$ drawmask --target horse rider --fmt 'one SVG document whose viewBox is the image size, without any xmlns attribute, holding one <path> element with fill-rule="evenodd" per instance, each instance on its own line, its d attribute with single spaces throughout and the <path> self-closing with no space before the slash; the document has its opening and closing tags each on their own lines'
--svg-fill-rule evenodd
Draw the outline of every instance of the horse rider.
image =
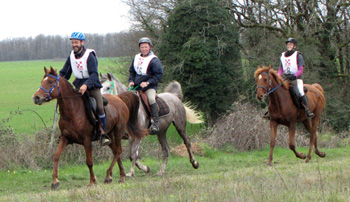
<svg viewBox="0 0 350 202">
<path fill-rule="evenodd" d="M 139 45 L 140 53 L 136 54 L 129 69 L 129 88 L 136 86 L 136 90 L 144 91 L 147 96 L 151 109 L 152 116 L 153 122 L 150 128 L 150 133 L 157 133 L 159 130 L 158 124 L 159 118 L 159 113 L 157 104 L 155 99 L 158 86 L 158 83 L 161 79 L 163 75 L 163 67 L 162 63 L 158 57 L 151 51 L 152 46 L 153 46 L 151 41 L 148 37 L 144 37 L 139 40 Z"/>
<path fill-rule="evenodd" d="M 71 44 L 73 49 L 67 59 L 63 67 L 60 71 L 60 76 L 61 76 L 68 80 L 70 79 L 72 72 L 76 78 L 73 82 L 73 85 L 77 88 L 79 93 L 84 94 L 87 90 L 91 96 L 96 99 L 98 119 L 99 118 L 102 125 L 101 134 L 101 144 L 102 146 L 110 144 L 110 138 L 105 134 L 106 120 L 105 114 L 104 112 L 102 95 L 99 89 L 103 87 L 99 79 L 98 68 L 98 63 L 96 54 L 95 50 L 91 49 L 86 49 L 84 45 L 85 41 L 85 37 L 83 33 L 79 32 L 73 32 L 70 37 Z"/>
<path fill-rule="evenodd" d="M 290 80 L 291 84 L 294 88 L 296 85 L 299 92 L 301 104 L 304 108 L 308 118 L 311 118 L 315 116 L 309 109 L 308 106 L 308 101 L 306 96 L 304 92 L 303 80 L 302 79 L 303 69 L 305 64 L 302 56 L 300 52 L 296 50 L 297 46 L 297 40 L 293 38 L 288 38 L 290 39 L 287 39 L 285 43 L 286 43 L 287 51 L 282 53 L 281 55 L 280 62 L 281 60 L 280 66 L 278 72 L 279 75 Z"/>
</svg>

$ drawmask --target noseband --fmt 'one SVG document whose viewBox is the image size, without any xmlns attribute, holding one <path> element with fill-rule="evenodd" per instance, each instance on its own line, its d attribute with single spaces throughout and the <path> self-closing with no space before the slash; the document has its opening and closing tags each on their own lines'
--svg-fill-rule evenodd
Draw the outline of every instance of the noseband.
<svg viewBox="0 0 350 202">
<path fill-rule="evenodd" d="M 52 77 L 56 79 L 56 81 L 54 85 L 49 89 L 51 90 L 47 90 L 41 86 L 40 87 L 46 94 L 46 99 L 48 100 L 52 100 L 51 94 L 55 87 L 57 86 L 58 92 L 58 94 L 60 94 L 59 87 L 59 76 L 56 76 L 47 74 L 47 75 L 44 76 L 47 77 Z"/>
<path fill-rule="evenodd" d="M 269 85 L 268 90 L 266 87 L 262 86 L 257 86 L 258 89 L 259 87 L 265 89 L 266 92 L 265 95 L 268 95 L 274 91 L 282 85 L 284 85 L 282 84 L 288 80 L 286 80 L 282 83 L 280 84 L 276 87 L 271 90 L 269 90 L 273 87 L 271 87 L 272 83 L 272 81 L 269 73 L 263 72 L 260 74 L 264 74 L 268 75 L 269 79 L 268 84 L 269 82 Z"/>
</svg>

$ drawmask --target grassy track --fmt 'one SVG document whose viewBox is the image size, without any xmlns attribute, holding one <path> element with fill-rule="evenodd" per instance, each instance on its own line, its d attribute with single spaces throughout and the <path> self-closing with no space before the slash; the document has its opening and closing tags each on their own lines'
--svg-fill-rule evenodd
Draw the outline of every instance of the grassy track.
<svg viewBox="0 0 350 202">
<path fill-rule="evenodd" d="M 306 165 L 303 160 L 295 158 L 292 152 L 287 149 L 276 148 L 274 165 L 270 168 L 263 163 L 268 154 L 268 148 L 262 151 L 244 152 L 233 152 L 226 153 L 215 150 L 207 150 L 205 155 L 195 157 L 200 163 L 200 168 L 196 170 L 192 168 L 187 158 L 174 156 L 169 159 L 166 176 L 156 176 L 160 161 L 152 157 L 143 158 L 143 162 L 151 167 L 151 173 L 146 174 L 136 171 L 137 177 L 128 180 L 123 184 L 117 183 L 119 172 L 117 166 L 114 170 L 114 181 L 108 185 L 103 184 L 105 172 L 110 162 L 93 166 L 99 183 L 91 188 L 85 187 L 89 179 L 88 170 L 85 165 L 60 167 L 60 177 L 61 185 L 58 191 L 50 191 L 51 170 L 30 171 L 24 170 L 0 172 L 0 201 L 350 201 L 350 162 L 349 155 L 350 146 L 345 148 L 323 149 L 327 154 L 326 158 L 322 159 L 313 155 L 312 161 Z M 130 163 L 124 160 L 125 169 L 129 169 Z M 301 152 L 306 152 L 308 148 L 300 148 Z"/>
<path fill-rule="evenodd" d="M 57 60 L 53 61 L 47 60 L 39 60 L 37 61 L 27 61 L 5 62 L 0 62 L 0 70 L 1 74 L 0 85 L 0 120 L 9 118 L 13 114 L 19 109 L 21 113 L 14 116 L 5 124 L 12 127 L 15 133 L 33 133 L 33 132 L 41 129 L 45 124 L 49 126 L 52 125 L 52 118 L 54 113 L 55 101 L 39 106 L 33 105 L 32 96 L 39 87 L 44 74 L 44 66 L 48 67 L 52 66 L 54 68 L 59 70 L 63 67 L 65 60 Z M 99 58 L 99 68 L 101 72 L 106 73 L 102 70 L 106 67 L 116 65 L 107 58 Z M 31 111 L 33 110 L 38 113 L 44 120 L 44 124 L 36 114 Z M 72 75 L 71 81 L 75 78 Z"/>
</svg>

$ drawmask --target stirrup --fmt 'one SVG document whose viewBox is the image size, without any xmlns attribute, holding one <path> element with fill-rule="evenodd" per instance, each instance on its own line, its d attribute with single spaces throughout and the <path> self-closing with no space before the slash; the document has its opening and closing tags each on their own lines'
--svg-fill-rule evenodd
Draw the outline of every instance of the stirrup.
<svg viewBox="0 0 350 202">
<path fill-rule="evenodd" d="M 307 114 L 308 119 L 309 118 L 312 118 L 316 115 L 314 113 L 310 112 L 308 113 Z"/>
<path fill-rule="evenodd" d="M 101 140 L 101 146 L 105 146 L 110 144 L 111 142 L 107 136 L 108 135 L 102 135 Z"/>
<path fill-rule="evenodd" d="M 156 125 L 152 124 L 150 128 L 150 132 L 153 133 L 158 133 L 159 131 L 159 129 Z"/>
<path fill-rule="evenodd" d="M 270 120 L 270 117 L 268 112 L 267 112 L 261 117 L 264 119 Z"/>
</svg>

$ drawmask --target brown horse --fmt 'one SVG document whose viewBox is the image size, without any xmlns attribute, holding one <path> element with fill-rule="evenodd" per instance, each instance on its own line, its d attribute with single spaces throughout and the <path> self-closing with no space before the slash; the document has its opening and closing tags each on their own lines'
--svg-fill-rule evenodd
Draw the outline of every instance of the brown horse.
<svg viewBox="0 0 350 202">
<path fill-rule="evenodd" d="M 52 67 L 48 70 L 44 66 L 45 74 L 40 87 L 33 96 L 34 103 L 40 105 L 53 99 L 57 99 L 60 111 L 60 116 L 59 125 L 61 133 L 58 148 L 54 155 L 54 164 L 52 178 L 51 188 L 55 189 L 59 186 L 58 173 L 58 165 L 59 159 L 63 151 L 68 144 L 76 143 L 84 146 L 86 157 L 86 163 L 90 172 L 90 181 L 88 186 L 96 184 L 96 178 L 93 171 L 92 144 L 93 125 L 88 120 L 85 111 L 82 96 L 74 91 L 73 87 L 67 80 L 62 77 L 58 76 L 56 71 Z M 139 126 L 137 119 L 139 104 L 138 97 L 133 93 L 128 92 L 118 96 L 108 95 L 104 96 L 108 98 L 109 104 L 105 106 L 106 116 L 106 133 L 108 133 L 111 139 L 110 147 L 114 156 L 113 160 L 107 171 L 104 183 L 112 183 L 112 170 L 117 161 L 120 173 L 120 182 L 125 182 L 125 173 L 120 156 L 122 152 L 121 141 L 122 137 L 126 131 L 133 137 L 141 138 L 146 135 L 146 131 Z"/>
<path fill-rule="evenodd" d="M 270 154 L 266 165 L 271 165 L 273 157 L 273 151 L 276 141 L 277 126 L 280 124 L 287 126 L 289 129 L 289 147 L 295 154 L 297 158 L 306 159 L 306 163 L 310 161 L 313 148 L 315 146 L 315 153 L 322 158 L 325 157 L 325 153 L 318 150 L 317 145 L 317 138 L 316 133 L 319 123 L 321 115 L 325 106 L 326 101 L 324 95 L 324 90 L 318 83 L 310 85 L 308 84 L 303 85 L 308 88 L 308 92 L 306 94 L 309 104 L 309 108 L 315 115 L 311 120 L 307 118 L 305 111 L 296 107 L 292 100 L 288 87 L 289 82 L 284 82 L 282 77 L 280 77 L 276 71 L 271 69 L 271 66 L 262 68 L 259 66 L 254 75 L 257 83 L 257 92 L 256 96 L 258 100 L 263 100 L 268 94 L 270 98 L 268 109 L 270 116 L 270 127 L 271 131 L 270 144 Z M 306 129 L 310 134 L 310 144 L 309 151 L 307 155 L 297 152 L 295 148 L 295 131 L 297 122 L 302 122 Z"/>
</svg>

